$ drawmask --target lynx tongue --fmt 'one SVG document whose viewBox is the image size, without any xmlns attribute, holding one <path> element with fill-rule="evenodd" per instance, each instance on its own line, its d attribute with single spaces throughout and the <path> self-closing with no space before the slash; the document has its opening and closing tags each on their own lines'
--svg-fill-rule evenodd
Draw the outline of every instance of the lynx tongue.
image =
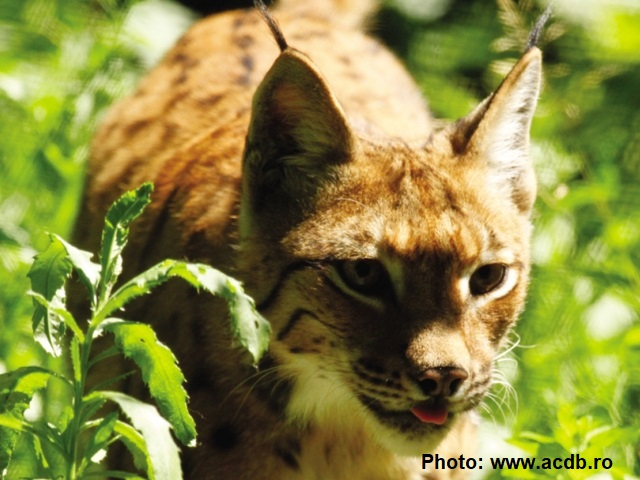
<svg viewBox="0 0 640 480">
<path fill-rule="evenodd" d="M 446 422 L 448 415 L 448 411 L 445 406 L 439 405 L 419 404 L 409 410 L 420 420 L 425 423 L 430 423 L 438 425 L 442 425 Z"/>
</svg>

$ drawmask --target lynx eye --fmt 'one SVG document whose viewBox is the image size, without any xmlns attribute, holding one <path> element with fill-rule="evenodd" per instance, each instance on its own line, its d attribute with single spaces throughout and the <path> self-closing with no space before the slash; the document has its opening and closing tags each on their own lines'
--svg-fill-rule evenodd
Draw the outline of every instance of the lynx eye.
<svg viewBox="0 0 640 480">
<path fill-rule="evenodd" d="M 507 269 L 506 265 L 497 263 L 495 264 L 487 264 L 480 267 L 472 274 L 468 284 L 472 295 L 482 295 L 494 290 L 502 284 L 506 276 Z"/>
<path fill-rule="evenodd" d="M 366 295 L 378 295 L 384 293 L 385 290 L 389 288 L 389 277 L 384 267 L 379 261 L 372 259 L 361 259 L 359 260 L 352 260 L 342 261 L 337 264 L 337 271 L 344 282 L 348 287 L 359 293 Z"/>
</svg>

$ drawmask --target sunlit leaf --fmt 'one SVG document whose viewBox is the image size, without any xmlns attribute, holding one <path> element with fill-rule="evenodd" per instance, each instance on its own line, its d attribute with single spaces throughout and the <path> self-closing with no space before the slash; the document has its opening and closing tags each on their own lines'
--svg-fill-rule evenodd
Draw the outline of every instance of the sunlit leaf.
<svg viewBox="0 0 640 480">
<path fill-rule="evenodd" d="M 140 470 L 144 471 L 149 480 L 154 480 L 155 477 L 148 450 L 143 436 L 134 428 L 128 424 L 120 421 L 117 421 L 114 431 L 120 436 L 120 440 L 127 448 L 132 455 L 135 467 Z"/>
<path fill-rule="evenodd" d="M 64 284 L 71 272 L 72 266 L 65 248 L 55 237 L 51 237 L 51 243 L 45 251 L 37 255 L 28 274 L 31 282 L 31 289 L 55 306 L 63 308 L 66 296 L 64 288 Z M 55 356 L 59 356 L 61 352 L 60 342 L 63 335 L 65 325 L 57 314 L 51 312 L 44 306 L 34 300 L 34 313 L 32 319 L 32 325 L 35 340 L 49 353 Z"/>
<path fill-rule="evenodd" d="M 51 237 L 61 244 L 65 249 L 67 256 L 78 276 L 83 284 L 91 294 L 92 300 L 95 296 L 98 283 L 100 279 L 101 267 L 100 265 L 91 261 L 93 254 L 89 252 L 84 251 L 73 246 L 57 235 L 53 234 Z"/>
<path fill-rule="evenodd" d="M 96 318 L 100 320 L 120 308 L 133 299 L 150 292 L 153 288 L 165 282 L 170 278 L 179 276 L 196 288 L 201 288 L 212 294 L 222 296 L 229 304 L 232 328 L 238 342 L 248 350 L 253 358 L 254 362 L 258 361 L 267 349 L 270 332 L 270 324 L 257 312 L 253 300 L 245 294 L 240 283 L 208 265 L 200 264 L 193 264 L 172 260 L 165 260 L 132 279 L 118 289 Z"/>
<path fill-rule="evenodd" d="M 100 420 L 93 430 L 92 434 L 87 444 L 82 464 L 86 464 L 90 461 L 94 463 L 99 463 L 94 460 L 95 455 L 99 452 L 106 449 L 112 438 L 118 417 L 118 412 L 112 412 Z"/>
<path fill-rule="evenodd" d="M 182 474 L 179 454 L 179 450 L 172 438 L 170 431 L 170 424 L 163 418 L 155 407 L 120 392 L 102 391 L 101 396 L 118 404 L 121 409 L 130 420 L 135 429 L 140 432 L 145 441 L 148 457 L 152 466 L 155 479 L 160 480 L 182 480 Z"/>
<path fill-rule="evenodd" d="M 80 420 L 81 425 L 89 421 L 89 420 L 103 405 L 106 400 L 102 397 L 93 393 L 83 398 L 83 407 L 82 416 Z"/>
<path fill-rule="evenodd" d="M 107 325 L 104 329 L 114 334 L 116 342 L 126 357 L 130 358 L 137 364 L 141 371 L 143 380 L 148 387 L 151 394 L 156 401 L 163 415 L 171 424 L 178 439 L 185 445 L 194 445 L 196 436 L 195 423 L 188 411 L 187 404 L 188 398 L 183 386 L 184 377 L 173 354 L 167 347 L 160 343 L 151 327 L 145 324 L 130 322 L 114 322 Z"/>
<path fill-rule="evenodd" d="M 146 183 L 134 191 L 126 192 L 110 207 L 106 215 L 102 238 L 100 254 L 100 260 L 102 271 L 101 288 L 100 295 L 107 295 L 115 283 L 122 270 L 122 252 L 127 242 L 130 223 L 140 215 L 151 200 L 150 196 L 154 185 Z"/>
<path fill-rule="evenodd" d="M 58 375 L 46 369 L 39 367 L 25 367 L 0 375 L 0 414 L 2 418 L 0 422 L 0 473 L 7 467 L 10 461 L 19 435 L 22 428 L 23 414 L 28 407 L 35 393 L 45 387 L 52 375 Z"/>
<path fill-rule="evenodd" d="M 50 325 L 57 324 L 65 325 L 71 328 L 74 333 L 79 340 L 83 339 L 84 335 L 71 313 L 67 310 L 62 296 L 60 297 L 55 296 L 51 301 L 48 300 L 43 296 L 35 292 L 27 292 L 33 298 L 35 303 L 39 304 L 45 308 L 47 313 L 48 322 Z M 61 331 L 65 330 L 61 327 L 59 327 Z"/>
</svg>

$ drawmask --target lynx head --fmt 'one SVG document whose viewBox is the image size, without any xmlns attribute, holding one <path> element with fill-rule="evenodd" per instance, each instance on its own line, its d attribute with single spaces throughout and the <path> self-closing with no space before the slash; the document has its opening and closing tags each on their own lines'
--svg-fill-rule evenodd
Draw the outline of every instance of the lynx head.
<svg viewBox="0 0 640 480">
<path fill-rule="evenodd" d="M 305 55 L 282 44 L 282 52 L 255 94 L 243 165 L 243 194 L 241 218 L 241 247 L 247 286 L 274 330 L 268 361 L 278 380 L 290 386 L 284 413 L 293 421 L 311 425 L 339 421 L 346 428 L 357 420 L 395 452 L 417 454 L 437 445 L 459 415 L 477 405 L 490 387 L 494 360 L 523 306 L 529 271 L 530 214 L 536 191 L 532 166 L 528 158 L 529 129 L 538 96 L 541 74 L 541 52 L 534 46 L 520 59 L 495 93 L 464 118 L 413 146 L 401 140 L 361 138 L 354 129 L 321 73 Z"/>
</svg>

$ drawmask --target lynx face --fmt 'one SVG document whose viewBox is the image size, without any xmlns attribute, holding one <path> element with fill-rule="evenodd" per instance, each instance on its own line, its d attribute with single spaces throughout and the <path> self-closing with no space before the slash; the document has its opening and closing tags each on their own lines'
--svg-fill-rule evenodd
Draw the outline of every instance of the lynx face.
<svg viewBox="0 0 640 480">
<path fill-rule="evenodd" d="M 532 49 L 514 69 L 499 91 L 468 117 L 415 146 L 398 141 L 378 142 L 357 136 L 318 70 L 298 51 L 285 49 L 256 94 L 245 155 L 242 224 L 243 248 L 251 252 L 243 269 L 258 275 L 250 283 L 262 313 L 273 323 L 275 334 L 268 366 L 277 365 L 293 386 L 287 413 L 299 422 L 323 423 L 337 412 L 346 421 L 365 421 L 387 447 L 402 454 L 417 454 L 438 444 L 460 414 L 479 404 L 491 384 L 494 359 L 522 307 L 529 273 L 529 214 L 535 194 L 531 168 L 526 158 L 527 132 L 538 89 L 540 54 Z"/>
</svg>

